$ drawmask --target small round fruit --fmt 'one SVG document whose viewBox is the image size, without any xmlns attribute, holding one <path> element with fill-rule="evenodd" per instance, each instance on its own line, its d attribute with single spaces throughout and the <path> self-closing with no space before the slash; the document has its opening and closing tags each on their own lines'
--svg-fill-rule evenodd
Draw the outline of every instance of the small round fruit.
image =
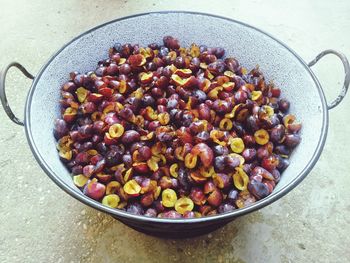
<svg viewBox="0 0 350 263">
<path fill-rule="evenodd" d="M 223 196 L 220 190 L 219 189 L 215 189 L 214 191 L 210 193 L 207 199 L 208 203 L 212 206 L 216 207 L 220 205 L 222 203 L 223 197 Z"/>
<path fill-rule="evenodd" d="M 123 190 L 129 195 L 133 196 L 137 196 L 139 195 L 141 190 L 141 186 L 136 182 L 137 181 L 133 179 L 129 181 L 123 186 Z"/>
<path fill-rule="evenodd" d="M 192 155 L 197 156 L 197 155 L 199 156 L 202 163 L 205 167 L 209 167 L 212 165 L 214 157 L 214 155 L 213 151 L 207 144 L 203 143 L 198 143 L 192 148 L 191 153 Z"/>
<path fill-rule="evenodd" d="M 106 194 L 109 195 L 113 194 L 119 191 L 121 187 L 121 184 L 119 182 L 115 181 L 112 181 L 108 183 L 106 189 Z"/>
<path fill-rule="evenodd" d="M 177 163 L 175 163 L 171 165 L 169 170 L 170 170 L 171 177 L 172 175 L 175 179 L 176 178 L 178 177 L 178 173 L 179 165 Z"/>
<path fill-rule="evenodd" d="M 234 189 L 232 189 L 228 194 L 226 200 L 232 204 L 234 204 L 238 197 L 238 191 Z"/>
<path fill-rule="evenodd" d="M 259 200 L 269 195 L 269 191 L 267 186 L 263 183 L 255 180 L 253 180 L 248 184 L 248 188 L 250 192 L 251 193 Z"/>
<path fill-rule="evenodd" d="M 125 144 L 130 144 L 136 142 L 140 140 L 140 135 L 137 131 L 133 130 L 129 130 L 125 132 L 124 133 L 122 137 L 122 142 Z"/>
<path fill-rule="evenodd" d="M 197 187 L 193 187 L 191 190 L 190 197 L 193 202 L 197 205 L 204 205 L 206 201 L 206 197 L 204 193 L 201 188 Z"/>
<path fill-rule="evenodd" d="M 154 200 L 154 196 L 152 192 L 148 192 L 150 193 L 147 193 L 143 195 L 142 196 L 140 200 L 140 203 L 143 205 L 141 206 L 148 207 L 152 204 Z"/>
<path fill-rule="evenodd" d="M 296 147 L 301 141 L 301 139 L 300 135 L 296 134 L 288 134 L 285 136 L 285 140 L 284 143 L 287 147 L 292 148 Z"/>
<path fill-rule="evenodd" d="M 248 181 L 249 183 L 249 178 L 247 174 L 240 168 L 236 168 L 236 172 L 234 173 L 233 178 L 234 185 L 237 189 L 242 191 L 247 189 Z"/>
<path fill-rule="evenodd" d="M 123 125 L 122 125 L 118 123 L 114 123 L 116 124 L 111 125 L 109 129 L 109 133 L 110 137 L 114 138 L 118 138 L 122 136 L 124 132 L 124 128 Z"/>
<path fill-rule="evenodd" d="M 277 143 L 281 142 L 285 134 L 285 129 L 283 125 L 280 124 L 271 129 L 270 134 L 271 141 L 275 142 L 273 143 Z"/>
<path fill-rule="evenodd" d="M 190 169 L 194 168 L 196 166 L 197 162 L 197 156 L 192 154 L 193 153 L 188 153 L 185 157 L 185 166 Z"/>
<path fill-rule="evenodd" d="M 169 210 L 171 211 L 164 212 L 158 215 L 158 217 L 162 218 L 166 218 L 175 219 L 183 217 L 180 215 L 182 214 L 180 214 L 174 210 Z"/>
<path fill-rule="evenodd" d="M 82 187 L 85 186 L 89 179 L 89 178 L 83 175 L 84 174 L 81 174 L 73 176 L 73 180 L 74 184 L 78 187 Z"/>
<path fill-rule="evenodd" d="M 217 173 L 213 175 L 213 181 L 216 186 L 221 189 L 226 189 L 230 187 L 231 184 L 232 186 L 232 179 L 229 175 L 222 173 Z"/>
<path fill-rule="evenodd" d="M 99 200 L 104 196 L 106 188 L 105 185 L 102 184 L 96 181 L 98 180 L 94 178 L 89 183 L 85 185 L 84 192 L 87 196 L 96 200 Z"/>
<path fill-rule="evenodd" d="M 239 153 L 243 152 L 243 151 L 245 147 L 244 143 L 242 139 L 237 137 L 238 138 L 232 138 L 230 142 L 230 146 L 232 151 L 235 153 Z"/>
<path fill-rule="evenodd" d="M 156 209 L 152 208 L 149 208 L 145 211 L 144 216 L 151 217 L 155 217 L 157 216 L 157 212 Z"/>
<path fill-rule="evenodd" d="M 250 174 L 250 176 L 261 176 L 266 179 L 269 180 L 274 180 L 274 178 L 272 174 L 267 170 L 259 166 L 256 166 L 252 171 Z"/>
<path fill-rule="evenodd" d="M 170 120 L 170 116 L 168 112 L 163 112 L 159 114 L 158 117 L 158 121 L 159 121 L 161 125 L 166 125 L 168 124 Z"/>
<path fill-rule="evenodd" d="M 231 204 L 227 203 L 223 204 L 221 204 L 217 209 L 217 211 L 219 214 L 224 213 L 230 212 L 234 210 L 235 210 L 235 206 Z"/>
<path fill-rule="evenodd" d="M 144 213 L 143 207 L 139 203 L 135 202 L 135 203 L 128 204 L 127 208 L 126 206 L 126 211 L 129 213 L 137 215 L 143 215 Z"/>
<path fill-rule="evenodd" d="M 118 204 L 119 204 L 120 200 L 119 196 L 115 194 L 109 194 L 111 195 L 106 195 L 102 200 L 102 204 L 108 206 L 112 208 L 117 208 Z"/>
<path fill-rule="evenodd" d="M 275 167 L 277 167 L 279 163 L 279 159 L 274 155 L 272 155 L 268 157 L 263 159 L 261 165 L 262 167 L 271 172 L 273 170 L 277 168 Z"/>
<path fill-rule="evenodd" d="M 258 143 L 260 145 L 264 145 L 269 142 L 269 134 L 266 130 L 262 129 L 259 130 L 254 133 L 254 137 L 257 144 Z"/>
<path fill-rule="evenodd" d="M 193 202 L 190 198 L 186 197 L 181 197 L 183 198 L 178 199 L 175 204 L 175 210 L 179 213 L 183 215 L 184 213 L 188 211 L 192 211 L 194 207 L 194 203 Z"/>
<path fill-rule="evenodd" d="M 285 113 L 286 112 L 289 110 L 290 105 L 289 101 L 285 99 L 280 99 L 278 103 L 279 107 L 280 110 Z"/>
<path fill-rule="evenodd" d="M 183 214 L 183 218 L 195 218 L 196 217 L 196 213 L 192 211 L 187 211 Z"/>
<path fill-rule="evenodd" d="M 139 155 L 139 157 L 144 161 L 145 161 L 151 158 L 152 156 L 151 150 L 150 147 L 146 146 L 142 146 L 138 149 Z"/>
<path fill-rule="evenodd" d="M 165 189 L 162 193 L 162 205 L 166 207 L 174 207 L 177 200 L 177 196 L 176 192 L 172 189 Z"/>
<path fill-rule="evenodd" d="M 255 148 L 246 148 L 242 153 L 242 155 L 246 162 L 250 162 L 254 160 L 257 154 L 257 152 Z"/>
</svg>

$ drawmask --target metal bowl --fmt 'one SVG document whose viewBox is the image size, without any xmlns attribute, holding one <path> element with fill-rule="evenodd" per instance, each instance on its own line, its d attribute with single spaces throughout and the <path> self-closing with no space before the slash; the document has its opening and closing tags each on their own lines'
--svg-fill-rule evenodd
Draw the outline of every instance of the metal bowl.
<svg viewBox="0 0 350 263">
<path fill-rule="evenodd" d="M 321 154 L 326 138 L 328 126 L 328 110 L 338 105 L 345 95 L 350 81 L 350 66 L 344 55 L 332 50 L 327 50 L 318 55 L 315 60 L 307 64 L 290 48 L 265 32 L 238 21 L 214 15 L 192 12 L 171 11 L 140 14 L 117 19 L 96 27 L 75 38 L 54 54 L 35 77 L 30 74 L 18 63 L 12 63 L 3 70 L 0 77 L 0 95 L 3 106 L 10 119 L 16 123 L 24 126 L 29 144 L 36 159 L 42 168 L 57 185 L 69 194 L 87 205 L 107 213 L 136 230 L 161 237 L 187 237 L 206 233 L 223 226 L 237 217 L 261 209 L 285 195 L 300 183 L 312 169 Z M 272 80 L 283 90 L 283 95 L 291 100 L 291 110 L 303 124 L 302 141 L 290 158 L 290 165 L 283 174 L 282 178 L 272 194 L 248 207 L 223 214 L 193 219 L 170 219 L 150 218 L 131 214 L 104 206 L 100 203 L 84 195 L 73 183 L 70 175 L 58 157 L 52 132 L 54 119 L 60 114 L 58 101 L 60 97 L 60 87 L 67 79 L 69 72 L 75 70 L 83 72 L 95 69 L 96 62 L 108 56 L 107 49 L 117 42 L 123 43 L 127 42 L 145 44 L 161 41 L 164 35 L 171 35 L 180 39 L 182 45 L 188 46 L 193 42 L 210 46 L 220 46 L 226 48 L 226 54 L 237 57 L 241 64 L 248 68 L 252 68 L 258 64 L 268 80 Z M 333 54 L 339 57 L 344 65 L 345 77 L 343 88 L 338 98 L 328 105 L 320 84 L 310 68 L 325 54 Z M 13 114 L 7 102 L 5 91 L 5 81 L 7 70 L 13 66 L 19 68 L 26 76 L 34 80 L 28 95 L 25 108 L 25 121 L 21 121 Z"/>
</svg>

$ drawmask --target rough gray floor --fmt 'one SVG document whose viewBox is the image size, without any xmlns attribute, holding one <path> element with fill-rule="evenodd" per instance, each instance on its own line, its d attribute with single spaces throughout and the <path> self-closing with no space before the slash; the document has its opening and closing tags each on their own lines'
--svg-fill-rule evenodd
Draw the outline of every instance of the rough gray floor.
<svg viewBox="0 0 350 263">
<path fill-rule="evenodd" d="M 329 135 L 322 155 L 317 165 L 302 184 L 285 197 L 264 209 L 239 219 L 218 231 L 206 236 L 187 240 L 161 240 L 135 232 L 109 217 L 83 205 L 60 190 L 44 173 L 35 161 L 26 142 L 23 128 L 11 123 L 1 109 L 0 114 L 0 190 L 0 262 L 208 262 L 350 262 L 350 217 L 349 130 L 350 96 L 340 106 L 331 111 Z M 185 1 L 89 1 L 50 1 L 0 0 L 0 65 L 4 66 L 12 60 L 20 61 L 35 75 L 51 54 L 76 35 L 98 24 L 119 17 L 139 12 L 176 9 L 209 12 L 237 19 L 261 28 L 285 42 L 306 60 L 311 60 L 319 51 L 329 48 L 340 50 L 350 56 L 350 4 L 349 0 L 325 1 L 321 0 L 299 1 L 292 0 L 284 1 L 275 0 L 233 1 Z M 327 97 L 331 98 L 337 94 L 343 74 L 341 64 L 334 58 L 325 58 L 315 69 L 326 91 Z M 9 76 L 8 87 L 10 101 L 15 111 L 21 115 L 29 83 L 14 70 Z"/>
</svg>

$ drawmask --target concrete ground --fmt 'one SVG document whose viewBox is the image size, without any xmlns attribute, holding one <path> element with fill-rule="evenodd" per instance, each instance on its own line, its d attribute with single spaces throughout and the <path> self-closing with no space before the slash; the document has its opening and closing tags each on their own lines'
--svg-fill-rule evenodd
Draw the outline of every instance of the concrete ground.
<svg viewBox="0 0 350 263">
<path fill-rule="evenodd" d="M 285 197 L 262 210 L 240 218 L 212 234 L 188 240 L 162 240 L 141 234 L 132 230 L 108 216 L 87 207 L 69 196 L 57 187 L 44 173 L 34 159 L 27 144 L 23 128 L 10 122 L 4 112 L 0 109 L 0 199 L 0 262 L 182 262 L 350 262 L 350 215 L 349 130 L 350 96 L 340 105 L 330 112 L 329 134 L 322 156 L 314 169 L 298 187 Z M 0 0 L 0 67 L 14 60 L 22 63 L 34 74 L 58 48 L 78 34 L 94 26 L 112 19 L 140 12 L 175 9 L 208 12 L 237 19 L 256 26 L 270 33 L 283 41 L 308 61 L 321 51 L 330 47 L 350 55 L 350 2 L 346 0 L 326 1 L 322 0 L 298 1 L 261 0 L 247 1 L 138 1 L 134 0 L 116 1 L 89 1 Z M 339 91 L 343 76 L 343 70 L 338 60 L 326 57 L 315 69 L 328 97 L 333 99 Z M 10 103 L 18 115 L 23 116 L 23 107 L 30 82 L 26 80 L 15 70 L 9 75 L 8 90 Z"/>
</svg>

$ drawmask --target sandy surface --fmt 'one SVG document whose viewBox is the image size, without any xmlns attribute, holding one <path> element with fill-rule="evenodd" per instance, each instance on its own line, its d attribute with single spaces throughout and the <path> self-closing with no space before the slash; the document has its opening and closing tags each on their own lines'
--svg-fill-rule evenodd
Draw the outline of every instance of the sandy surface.
<svg viewBox="0 0 350 263">
<path fill-rule="evenodd" d="M 185 240 L 161 240 L 135 232 L 112 218 L 83 205 L 60 190 L 44 173 L 34 159 L 27 144 L 23 128 L 9 121 L 3 110 L 0 111 L 0 145 L 1 149 L 0 164 L 0 262 L 182 262 L 350 262 L 350 217 L 349 130 L 350 100 L 348 96 L 340 106 L 331 111 L 329 135 L 322 156 L 310 175 L 291 193 L 263 210 L 240 218 L 221 229 L 206 236 Z M 259 27 L 285 42 L 307 61 L 313 59 L 316 54 L 325 49 L 332 48 L 345 52 L 350 57 L 350 4 L 348 0 L 326 1 L 315 0 L 307 1 L 228 1 L 212 4 L 213 1 L 72 1 L 67 0 L 57 1 L 10 1 L 0 0 L 0 65 L 3 66 L 14 60 L 19 61 L 35 75 L 50 55 L 73 37 L 94 26 L 106 21 L 127 15 L 147 11 L 176 9 L 209 12 L 237 19 Z M 325 58 L 315 69 L 328 97 L 335 97 L 343 77 L 342 65 L 334 58 Z M 15 112 L 22 116 L 24 102 L 30 82 L 13 70 L 8 78 L 8 95 Z"/>
</svg>

